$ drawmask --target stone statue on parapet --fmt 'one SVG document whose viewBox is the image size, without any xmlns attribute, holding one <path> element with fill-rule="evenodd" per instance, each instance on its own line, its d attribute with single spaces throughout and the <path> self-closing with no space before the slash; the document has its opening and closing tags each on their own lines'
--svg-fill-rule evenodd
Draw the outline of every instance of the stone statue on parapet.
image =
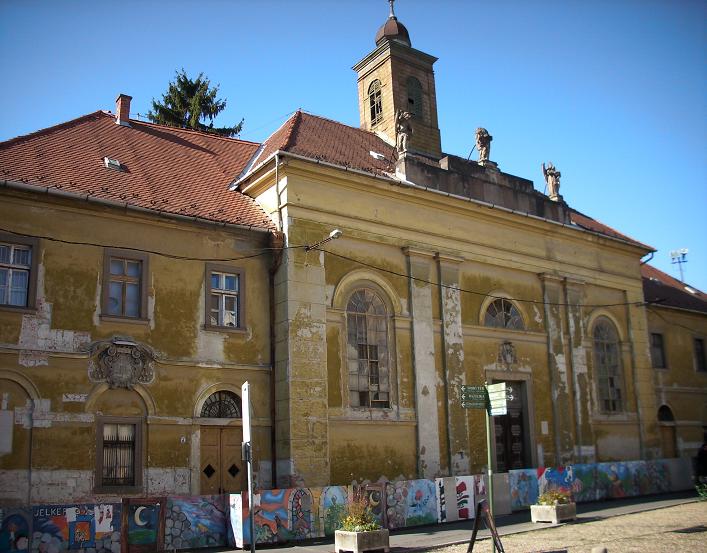
<svg viewBox="0 0 707 553">
<path fill-rule="evenodd" d="M 476 146 L 479 156 L 478 160 L 480 163 L 489 161 L 490 151 L 490 144 L 493 138 L 488 132 L 485 128 L 477 128 L 475 133 L 476 141 Z"/>
<path fill-rule="evenodd" d="M 410 122 L 413 116 L 411 112 L 400 110 L 396 112 L 395 124 L 396 140 L 396 147 L 398 154 L 401 154 L 407 152 L 410 139 L 413 133 L 412 126 Z"/>
<path fill-rule="evenodd" d="M 543 173 L 546 183 L 549 198 L 555 201 L 559 198 L 559 194 L 561 173 L 555 167 L 552 162 L 548 162 L 547 168 L 544 162 L 542 166 Z"/>
</svg>

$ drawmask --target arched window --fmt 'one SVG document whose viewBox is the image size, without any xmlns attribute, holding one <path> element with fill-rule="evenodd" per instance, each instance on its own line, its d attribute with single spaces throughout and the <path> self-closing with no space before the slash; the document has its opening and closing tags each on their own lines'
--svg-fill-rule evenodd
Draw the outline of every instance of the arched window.
<svg viewBox="0 0 707 553">
<path fill-rule="evenodd" d="M 502 328 L 520 330 L 524 329 L 523 321 L 519 311 L 511 301 L 503 298 L 498 298 L 489 305 L 486 311 L 484 319 L 484 325 L 490 327 Z"/>
<path fill-rule="evenodd" d="M 376 292 L 368 288 L 363 288 L 355 291 L 351 296 L 347 305 L 347 354 L 349 401 L 350 405 L 356 407 L 365 407 L 388 408 L 390 404 L 390 386 L 388 352 L 387 311 L 385 304 Z"/>
<path fill-rule="evenodd" d="M 594 325 L 593 337 L 594 364 L 598 389 L 598 396 L 601 410 L 605 412 L 620 412 L 624 410 L 623 399 L 623 378 L 620 355 L 620 346 L 617 332 L 612 322 L 604 317 L 600 317 Z"/>
<path fill-rule="evenodd" d="M 223 390 L 214 393 L 207 398 L 202 406 L 201 417 L 210 418 L 242 418 L 241 398 L 236 394 L 230 391 Z"/>
<path fill-rule="evenodd" d="M 411 76 L 407 78 L 406 86 L 407 84 L 408 106 L 408 111 L 418 118 L 423 118 L 422 93 L 422 86 L 420 82 L 417 78 Z"/>
<path fill-rule="evenodd" d="M 674 422 L 675 419 L 671 409 L 667 405 L 662 405 L 658 411 L 658 421 L 663 422 Z"/>
<path fill-rule="evenodd" d="M 381 83 L 380 81 L 376 79 L 370 85 L 368 91 L 368 99 L 370 111 L 371 125 L 375 125 L 382 120 L 382 106 Z"/>
</svg>

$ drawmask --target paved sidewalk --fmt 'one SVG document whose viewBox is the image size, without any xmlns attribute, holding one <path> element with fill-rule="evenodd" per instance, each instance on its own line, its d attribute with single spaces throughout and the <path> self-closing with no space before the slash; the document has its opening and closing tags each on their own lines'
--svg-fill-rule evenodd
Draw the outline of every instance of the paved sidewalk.
<svg viewBox="0 0 707 553">
<path fill-rule="evenodd" d="M 390 540 L 391 550 L 400 553 L 433 548 L 469 542 L 474 520 L 411 528 L 391 532 Z M 693 491 L 654 496 L 577 504 L 578 522 L 584 522 L 678 505 L 697 501 L 697 494 Z M 501 536 L 549 528 L 551 524 L 534 524 L 530 522 L 530 514 L 528 510 L 496 518 L 496 526 Z M 334 553 L 333 537 L 320 539 L 281 545 L 259 545 L 257 550 L 267 550 L 288 553 Z M 477 540 L 489 538 L 489 532 L 484 529 L 477 536 Z M 239 552 L 241 550 L 224 550 L 219 550 Z"/>
</svg>

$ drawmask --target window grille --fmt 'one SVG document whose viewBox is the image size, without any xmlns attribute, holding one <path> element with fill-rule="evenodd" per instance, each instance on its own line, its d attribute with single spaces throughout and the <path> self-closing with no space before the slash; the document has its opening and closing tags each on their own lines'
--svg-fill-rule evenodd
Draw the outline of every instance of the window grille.
<svg viewBox="0 0 707 553">
<path fill-rule="evenodd" d="M 387 312 L 384 302 L 372 289 L 360 289 L 353 293 L 347 305 L 347 353 L 349 402 L 352 407 L 367 407 L 386 408 L 390 407 L 390 392 L 388 350 Z"/>
<path fill-rule="evenodd" d="M 407 80 L 406 84 L 408 99 L 408 111 L 418 118 L 423 118 L 422 91 L 422 86 L 420 82 L 417 78 L 410 76 Z"/>
<path fill-rule="evenodd" d="M 623 378 L 620 355 L 620 346 L 617 333 L 613 323 L 603 318 L 598 320 L 594 327 L 593 335 L 594 345 L 594 362 L 597 378 L 598 396 L 601 410 L 605 412 L 620 412 L 624 410 L 623 397 Z"/>
<path fill-rule="evenodd" d="M 7 243 L 0 243 L 0 305 L 7 305 L 21 307 L 27 307 L 29 297 L 30 274 L 32 259 L 31 247 Z"/>
<path fill-rule="evenodd" d="M 134 424 L 115 424 L 105 423 L 103 427 L 103 451 L 102 486 L 135 486 L 135 443 L 136 429 Z"/>
<path fill-rule="evenodd" d="M 484 325 L 490 327 L 502 328 L 520 330 L 524 329 L 522 318 L 518 310 L 512 302 L 503 298 L 495 299 L 488 307 L 484 319 Z"/>
<path fill-rule="evenodd" d="M 201 417 L 210 418 L 242 418 L 242 405 L 241 398 L 236 394 L 230 391 L 225 390 L 216 392 L 208 397 L 202 406 Z"/>
<path fill-rule="evenodd" d="M 370 112 L 371 125 L 375 125 L 381 121 L 383 116 L 382 111 L 382 103 L 381 82 L 376 79 L 370 85 L 368 91 L 368 97 Z"/>
</svg>

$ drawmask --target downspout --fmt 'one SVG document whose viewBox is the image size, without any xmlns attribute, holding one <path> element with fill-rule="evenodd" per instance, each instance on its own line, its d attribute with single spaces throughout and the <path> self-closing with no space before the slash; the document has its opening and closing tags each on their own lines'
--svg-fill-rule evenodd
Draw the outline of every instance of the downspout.
<svg viewBox="0 0 707 553">
<path fill-rule="evenodd" d="M 273 250 L 271 266 L 269 270 L 269 305 L 270 327 L 269 331 L 270 345 L 270 407 L 271 429 L 270 443 L 271 455 L 271 483 L 273 488 L 277 487 L 277 449 L 276 426 L 276 377 L 275 373 L 276 367 L 275 306 L 275 276 L 282 262 L 283 248 Z M 277 235 L 272 235 L 271 242 L 274 246 L 277 241 L 284 246 L 283 221 L 280 202 L 279 177 L 279 156 L 276 152 L 275 159 L 275 181 L 279 231 Z"/>
</svg>

